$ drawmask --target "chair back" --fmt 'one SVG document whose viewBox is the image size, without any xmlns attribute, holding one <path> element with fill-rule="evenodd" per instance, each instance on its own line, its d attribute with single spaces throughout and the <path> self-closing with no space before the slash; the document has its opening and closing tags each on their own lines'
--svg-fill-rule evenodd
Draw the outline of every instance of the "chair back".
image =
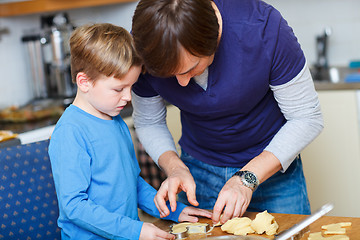
<svg viewBox="0 0 360 240">
<path fill-rule="evenodd" d="M 46 140 L 29 144 L 10 147 L 0 149 L 0 240 L 4 239 L 9 240 L 15 239 L 26 240 L 38 239 L 55 240 L 61 240 L 61 231 L 57 226 L 57 219 L 59 214 L 58 205 L 54 184 L 48 152 L 49 140 Z"/>
</svg>

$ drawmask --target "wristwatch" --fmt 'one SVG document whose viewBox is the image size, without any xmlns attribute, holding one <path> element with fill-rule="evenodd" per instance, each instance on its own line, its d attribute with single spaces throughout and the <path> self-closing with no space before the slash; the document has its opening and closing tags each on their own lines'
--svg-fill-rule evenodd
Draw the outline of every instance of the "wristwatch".
<svg viewBox="0 0 360 240">
<path fill-rule="evenodd" d="M 245 186 L 255 191 L 259 184 L 260 184 L 258 179 L 254 172 L 248 171 L 243 171 L 239 170 L 232 176 L 239 176 L 244 186 Z"/>
</svg>

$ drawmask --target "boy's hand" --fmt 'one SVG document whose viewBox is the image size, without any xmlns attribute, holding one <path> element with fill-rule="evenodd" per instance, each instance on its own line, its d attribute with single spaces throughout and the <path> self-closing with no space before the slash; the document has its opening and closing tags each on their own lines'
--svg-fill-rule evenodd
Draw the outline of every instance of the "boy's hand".
<svg viewBox="0 0 360 240">
<path fill-rule="evenodd" d="M 171 239 L 171 240 L 175 239 L 175 236 L 167 232 L 160 229 L 153 224 L 151 223 L 144 222 L 142 227 L 140 235 L 139 240 L 153 240 L 158 239 L 156 240 L 167 239 Z"/>
<path fill-rule="evenodd" d="M 187 207 L 185 207 L 179 216 L 179 217 L 178 221 L 181 222 L 187 221 L 188 222 L 198 222 L 198 218 L 195 216 L 207 217 L 205 218 L 210 218 L 212 217 L 212 213 L 210 211 L 193 207 L 189 206 Z"/>
</svg>

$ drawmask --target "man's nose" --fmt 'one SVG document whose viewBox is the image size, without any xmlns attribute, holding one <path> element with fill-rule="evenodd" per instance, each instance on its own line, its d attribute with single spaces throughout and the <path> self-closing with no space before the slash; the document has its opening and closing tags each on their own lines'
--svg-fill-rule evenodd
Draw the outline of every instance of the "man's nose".
<svg viewBox="0 0 360 240">
<path fill-rule="evenodd" d="M 188 74 L 184 75 L 176 75 L 177 80 L 179 84 L 180 85 L 184 87 L 187 86 L 191 78 Z"/>
</svg>

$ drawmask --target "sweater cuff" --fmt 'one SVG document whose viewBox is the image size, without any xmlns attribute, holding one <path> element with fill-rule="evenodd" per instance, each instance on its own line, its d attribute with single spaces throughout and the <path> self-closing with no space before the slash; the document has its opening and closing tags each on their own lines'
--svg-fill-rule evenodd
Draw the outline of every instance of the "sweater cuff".
<svg viewBox="0 0 360 240">
<path fill-rule="evenodd" d="M 170 220 L 171 220 L 175 222 L 179 222 L 179 220 L 178 220 L 181 213 L 187 205 L 184 204 L 180 202 L 177 202 L 177 207 L 175 211 L 176 212 L 171 212 L 168 217 L 167 217 L 163 219 Z M 171 203 L 167 202 L 167 206 L 170 210 L 171 209 L 170 206 L 170 204 Z"/>
<path fill-rule="evenodd" d="M 129 236 L 126 238 L 131 239 L 138 240 L 140 238 L 140 234 L 142 229 L 143 223 L 142 221 L 134 221 L 134 223 L 131 228 L 133 229 L 130 231 L 129 232 Z M 122 237 L 121 239 L 123 239 Z"/>
</svg>

